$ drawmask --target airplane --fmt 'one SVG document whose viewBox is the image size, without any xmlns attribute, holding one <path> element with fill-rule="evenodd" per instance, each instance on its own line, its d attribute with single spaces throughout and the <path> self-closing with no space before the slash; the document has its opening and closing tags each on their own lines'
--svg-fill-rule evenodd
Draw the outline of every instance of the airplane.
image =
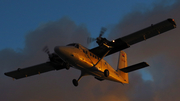
<svg viewBox="0 0 180 101">
<path fill-rule="evenodd" d="M 128 73 L 148 66 L 150 66 L 145 62 L 141 62 L 134 65 L 130 66 L 127 65 L 127 55 L 123 50 L 130 47 L 132 45 L 142 41 L 158 35 L 162 33 L 170 30 L 176 28 L 176 24 L 174 20 L 170 18 L 161 22 L 150 26 L 139 31 L 133 33 L 129 35 L 110 41 L 105 38 L 101 37 L 107 29 L 103 28 L 102 29 L 98 38 L 89 38 L 88 42 L 92 42 L 95 41 L 98 45 L 97 47 L 90 49 L 87 48 L 78 43 L 75 43 L 69 44 L 65 46 L 56 46 L 54 49 L 54 53 L 50 53 L 47 47 L 44 48 L 44 51 L 48 54 L 49 58 L 49 61 L 47 62 L 25 68 L 19 68 L 16 70 L 4 73 L 5 75 L 13 78 L 14 79 L 19 79 L 27 77 L 34 75 L 43 73 L 54 70 L 68 69 L 72 67 L 81 71 L 81 73 L 78 79 L 73 79 L 72 81 L 73 85 L 77 87 L 79 82 L 82 77 L 90 75 L 94 76 L 95 78 L 96 79 L 100 81 L 107 80 L 118 82 L 124 84 L 129 84 Z M 116 70 L 108 64 L 108 62 L 103 59 L 103 58 L 112 54 L 117 53 L 115 52 L 119 52 L 119 58 L 117 68 Z"/>
</svg>

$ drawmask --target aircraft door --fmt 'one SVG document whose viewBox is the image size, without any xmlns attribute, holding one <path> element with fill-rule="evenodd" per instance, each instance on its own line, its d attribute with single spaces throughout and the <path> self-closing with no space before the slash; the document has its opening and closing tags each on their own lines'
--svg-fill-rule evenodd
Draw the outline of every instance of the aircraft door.
<svg viewBox="0 0 180 101">
<path fill-rule="evenodd" d="M 101 62 L 101 66 L 102 64 L 101 68 L 104 72 L 105 69 L 108 69 L 108 65 L 107 65 L 106 61 L 102 61 L 104 62 Z"/>
</svg>

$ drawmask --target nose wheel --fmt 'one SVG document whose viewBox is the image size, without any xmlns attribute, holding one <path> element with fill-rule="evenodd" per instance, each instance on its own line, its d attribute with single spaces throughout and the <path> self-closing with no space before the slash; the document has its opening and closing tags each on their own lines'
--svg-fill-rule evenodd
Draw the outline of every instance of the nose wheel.
<svg viewBox="0 0 180 101">
<path fill-rule="evenodd" d="M 66 65 L 65 63 L 65 69 L 68 70 L 70 69 L 70 66 L 68 62 Z"/>
<path fill-rule="evenodd" d="M 76 79 L 72 79 L 74 80 L 72 81 L 74 86 L 76 86 L 77 88 L 78 84 L 78 81 Z"/>
<path fill-rule="evenodd" d="M 82 77 L 87 75 L 89 74 L 83 73 L 81 70 L 81 74 L 79 78 L 77 79 L 79 80 L 73 79 L 72 82 L 75 87 L 79 86 L 78 85 L 78 83 Z"/>
</svg>

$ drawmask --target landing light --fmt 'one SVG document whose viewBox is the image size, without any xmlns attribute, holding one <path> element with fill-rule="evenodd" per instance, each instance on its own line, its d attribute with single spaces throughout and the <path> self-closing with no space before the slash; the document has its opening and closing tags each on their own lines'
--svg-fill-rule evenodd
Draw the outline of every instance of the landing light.
<svg viewBox="0 0 180 101">
<path fill-rule="evenodd" d="M 112 40 L 112 42 L 115 42 L 115 40 Z"/>
</svg>

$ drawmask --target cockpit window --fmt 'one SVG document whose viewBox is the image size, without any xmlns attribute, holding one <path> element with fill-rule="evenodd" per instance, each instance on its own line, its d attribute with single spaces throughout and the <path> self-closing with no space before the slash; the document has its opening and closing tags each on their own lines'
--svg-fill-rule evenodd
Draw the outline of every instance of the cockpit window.
<svg viewBox="0 0 180 101">
<path fill-rule="evenodd" d="M 79 48 L 79 44 L 78 44 L 72 43 L 74 44 L 69 44 L 66 46 L 73 46 L 77 48 Z"/>
<path fill-rule="evenodd" d="M 66 46 L 75 46 L 74 42 L 73 44 L 69 44 Z"/>
<path fill-rule="evenodd" d="M 78 48 L 79 48 L 79 44 L 76 44 L 75 47 Z"/>
</svg>

